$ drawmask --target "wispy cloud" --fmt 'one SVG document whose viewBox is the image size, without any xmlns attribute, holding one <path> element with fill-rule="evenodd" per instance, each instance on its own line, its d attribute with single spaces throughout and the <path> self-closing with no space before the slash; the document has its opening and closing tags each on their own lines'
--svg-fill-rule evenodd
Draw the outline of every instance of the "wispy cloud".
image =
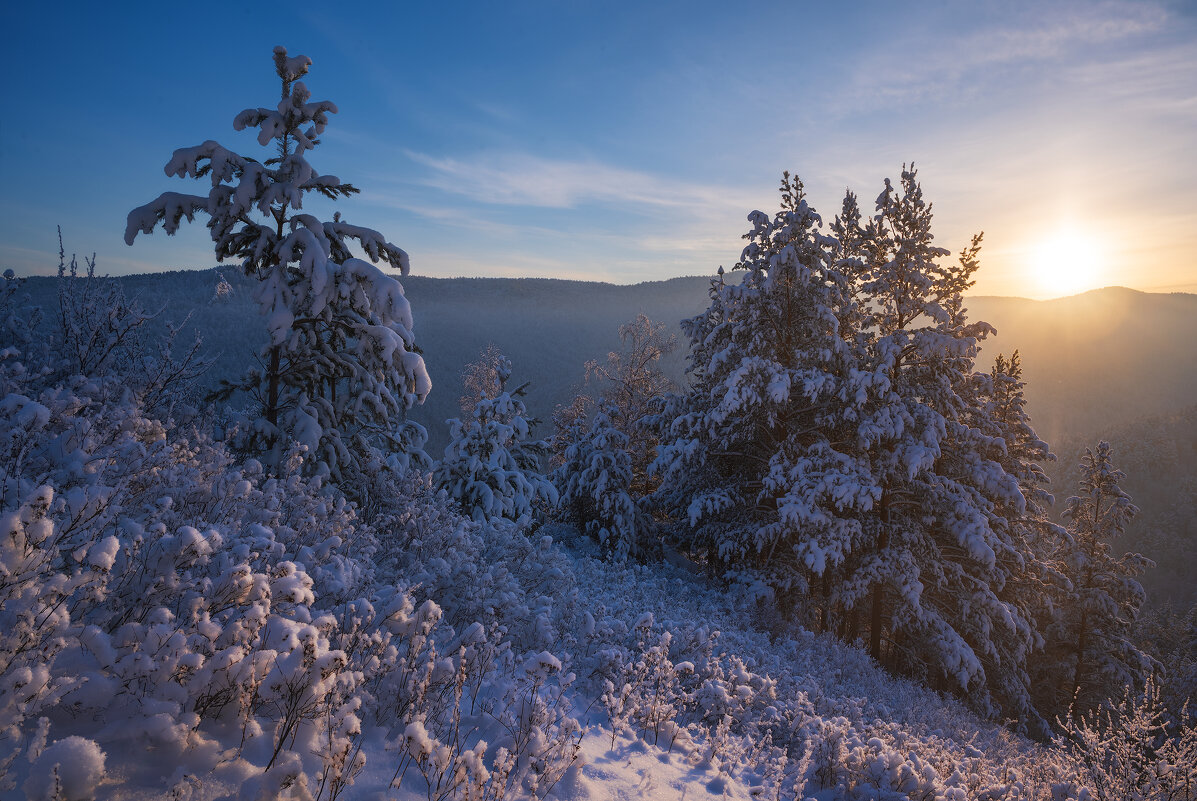
<svg viewBox="0 0 1197 801">
<path fill-rule="evenodd" d="M 1083 49 L 1113 46 L 1117 42 L 1164 28 L 1169 16 L 1162 6 L 1149 2 L 1109 2 L 1099 3 L 1032 4 L 1028 6 L 1007 5 L 1007 19 L 959 37 L 912 42 L 897 54 L 890 49 L 865 60 L 857 71 L 853 90 L 847 96 L 854 104 L 904 101 L 934 96 L 965 87 L 974 92 L 987 72 L 1009 67 L 1033 67 L 1055 62 L 1072 63 Z"/>
<path fill-rule="evenodd" d="M 591 161 L 555 160 L 519 153 L 464 158 L 437 157 L 408 151 L 408 157 L 431 170 L 423 183 L 450 193 L 467 196 L 481 203 L 552 208 L 575 208 L 586 203 L 671 209 L 739 210 L 751 204 L 752 193 L 731 187 L 721 187 L 688 182 Z"/>
<path fill-rule="evenodd" d="M 590 161 L 555 160 L 521 153 L 455 158 L 408 152 L 408 157 L 429 170 L 417 183 L 442 193 L 440 200 L 413 196 L 412 187 L 381 202 L 458 231 L 473 244 L 481 232 L 487 239 L 486 274 L 554 275 L 619 281 L 642 280 L 654 274 L 704 274 L 733 261 L 739 252 L 747 214 L 754 208 L 774 208 L 771 186 L 747 188 L 699 183 Z M 540 225 L 523 211 L 527 208 L 556 210 L 560 226 Z M 443 275 L 472 260 L 468 256 L 425 265 Z M 494 249 L 497 242 L 519 242 L 520 256 L 506 246 Z M 473 269 L 478 270 L 478 256 L 473 256 Z"/>
<path fill-rule="evenodd" d="M 1158 46 L 1147 53 L 1140 52 L 1072 67 L 1067 73 L 1075 83 L 1099 88 L 1105 101 L 1125 110 L 1129 107 L 1150 112 L 1159 112 L 1192 116 L 1197 113 L 1197 41 L 1187 41 L 1181 44 Z"/>
<path fill-rule="evenodd" d="M 1108 2 L 1065 5 L 1053 7 L 1036 4 L 1026 12 L 1024 18 L 964 37 L 949 53 L 950 61 L 963 68 L 983 66 L 996 63 L 1058 58 L 1076 47 L 1098 45 L 1159 29 L 1167 21 L 1164 9 L 1149 2 Z"/>
</svg>

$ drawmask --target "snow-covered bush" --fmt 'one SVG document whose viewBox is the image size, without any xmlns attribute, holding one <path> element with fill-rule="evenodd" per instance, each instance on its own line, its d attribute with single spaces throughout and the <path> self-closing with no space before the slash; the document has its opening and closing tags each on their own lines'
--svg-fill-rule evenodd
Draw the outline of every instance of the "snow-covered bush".
<svg viewBox="0 0 1197 801">
<path fill-rule="evenodd" d="M 1064 746 L 1081 766 L 1084 783 L 1100 801 L 1114 801 L 1118 799 L 1167 799 L 1171 801 L 1192 801 L 1197 798 L 1197 729 L 1173 718 L 1161 701 L 1159 686 L 1149 679 L 1141 692 L 1128 688 L 1120 702 L 1108 705 L 1082 718 L 1070 717 L 1062 723 L 1061 739 Z"/>
<path fill-rule="evenodd" d="M 166 420 L 179 405 L 185 411 L 196 402 L 196 382 L 212 365 L 212 359 L 201 354 L 202 340 L 197 334 L 188 345 L 178 340 L 191 315 L 180 323 L 167 321 L 165 337 L 148 337 L 149 324 L 163 313 L 146 311 L 138 299 L 128 297 L 120 280 L 96 275 L 96 256 L 84 258 L 85 268 L 81 273 L 76 255 L 67 259 L 60 229 L 56 292 L 57 302 L 48 332 L 37 329 L 43 311 L 38 309 L 34 320 L 24 321 L 26 338 L 48 333 L 43 343 L 28 341 L 22 345 L 22 360 L 28 367 L 52 373 L 59 381 L 74 376 L 104 377 L 119 376 L 148 414 Z"/>
<path fill-rule="evenodd" d="M 469 519 L 449 507 L 446 496 L 422 476 L 404 476 L 398 485 L 403 495 L 413 499 L 377 522 L 379 573 L 400 578 L 426 596 L 436 600 L 450 626 L 461 632 L 478 623 L 487 634 L 488 641 L 509 640 L 530 651 L 553 650 L 569 635 L 561 621 L 569 621 L 576 612 L 577 600 L 569 561 L 546 535 L 530 538 L 514 523 L 503 520 L 490 524 Z"/>
<path fill-rule="evenodd" d="M 54 499 L 51 487 L 41 486 L 15 507 L 6 502 L 0 529 L 0 646 L 0 745 L 5 756 L 0 756 L 0 775 L 6 774 L 25 746 L 26 722 L 42 714 L 80 683 L 78 678 L 55 668 L 59 655 L 69 647 L 74 631 L 65 601 L 93 578 L 91 569 L 78 564 L 66 570 L 53 570 L 52 564 L 58 554 L 56 547 L 60 532 L 47 516 Z M 2 418 L 7 425 L 13 418 L 6 413 Z M 3 404 L 10 408 L 11 396 Z"/>
<path fill-rule="evenodd" d="M 570 687 L 577 678 L 573 673 L 563 670 L 562 662 L 548 651 L 528 656 L 503 695 L 487 712 L 500 726 L 503 733 L 496 744 L 514 757 L 513 773 L 520 777 L 520 790 L 534 798 L 542 798 L 549 793 L 577 758 L 585 730 L 571 714 Z"/>
<path fill-rule="evenodd" d="M 91 740 L 76 736 L 69 736 L 48 746 L 34 761 L 29 779 L 25 782 L 24 789 L 27 797 L 33 801 L 86 801 L 93 798 L 96 790 L 105 773 L 105 754 L 98 744 Z"/>
<path fill-rule="evenodd" d="M 262 788 L 301 783 L 313 793 L 340 794 L 363 766 L 362 719 L 405 729 L 418 720 L 441 737 L 449 720 L 490 698 L 486 708 L 512 735 L 505 781 L 545 791 L 574 760 L 578 726 L 568 714 L 567 681 L 530 680 L 515 666 L 501 632 L 523 626 L 529 638 L 556 639 L 543 596 L 515 600 L 544 552 L 516 531 L 508 536 L 527 545 L 521 571 L 493 567 L 491 627 L 463 625 L 460 637 L 441 623 L 441 610 L 432 600 L 416 601 L 408 591 L 378 583 L 371 562 L 375 537 L 356 522 L 352 508 L 295 467 L 286 480 L 267 477 L 256 464 L 240 467 L 216 443 L 181 436 L 102 396 L 59 393 L 39 418 L 37 402 L 7 396 L 5 430 L 33 433 L 21 476 L 8 478 L 10 493 L 24 492 L 22 503 L 6 509 L 0 608 L 4 625 L 0 692 L 5 740 L 15 756 L 26 751 L 28 725 L 38 716 L 49 715 L 56 730 L 73 727 L 54 710 L 71 710 L 72 718 L 107 720 L 103 743 L 181 749 L 216 732 L 233 730 L 239 758 L 262 771 L 252 780 Z M 59 466 L 48 459 L 76 431 L 87 436 L 71 461 Z M 492 768 L 499 757 L 474 742 L 458 756 Z M 469 529 L 477 524 L 454 517 L 441 506 L 448 523 Z M 526 589 L 544 592 L 551 578 L 543 577 Z M 527 624 L 506 615 L 527 609 Z M 560 665 L 545 653 L 540 662 Z"/>
<path fill-rule="evenodd" d="M 717 791 L 732 784 L 746 785 L 751 798 L 938 799 L 1041 799 L 1045 801 L 1092 798 L 1090 783 L 1077 761 L 1058 748 L 1034 744 L 996 724 L 980 722 L 962 706 L 907 681 L 888 678 L 861 649 L 843 645 L 830 636 L 801 631 L 772 636 L 745 625 L 729 594 L 697 579 L 692 569 L 608 563 L 583 538 L 573 546 L 594 555 L 576 558 L 573 571 L 580 596 L 595 599 L 582 616 L 572 667 L 602 706 L 610 747 L 618 749 L 619 735 L 641 735 L 640 715 L 650 709 L 656 683 L 616 679 L 633 674 L 636 662 L 673 665 L 679 699 L 672 722 L 680 727 L 673 748 L 690 764 L 715 776 L 707 783 Z M 646 654 L 669 636 L 668 654 Z M 645 672 L 665 679 L 661 686 L 672 684 L 668 671 Z"/>
<path fill-rule="evenodd" d="M 318 610 L 315 589 L 327 606 L 364 589 L 370 568 L 346 555 L 353 548 L 371 549 L 355 533 L 351 508 L 321 493 L 318 479 L 263 479 L 256 466 L 236 467 L 227 453 L 198 434 L 173 431 L 145 416 L 116 379 L 78 379 L 72 388 L 49 386 L 31 400 L 9 392 L 5 401 L 6 430 L 22 432 L 26 439 L 18 473 L 6 475 L 7 496 L 21 499 L 7 509 L 5 573 L 23 580 L 5 588 L 2 614 L 14 624 L 5 631 L 23 642 L 5 643 L 5 655 L 26 654 L 31 636 L 38 638 L 42 672 L 55 671 L 71 685 L 55 699 L 75 711 L 123 721 L 122 737 L 144 742 L 183 744 L 204 719 L 238 720 L 247 738 L 265 736 L 271 741 L 269 766 L 304 724 L 346 700 L 357 681 L 344 653 L 329 646 L 335 616 Z M 51 673 L 40 681 L 50 691 L 56 686 Z M 46 414 L 28 419 L 38 403 Z M 53 599 L 46 613 L 35 609 Z"/>
<path fill-rule="evenodd" d="M 489 771 L 498 797 L 514 786 L 547 790 L 574 761 L 579 727 L 569 714 L 568 680 L 544 681 L 531 693 L 512 653 L 511 629 L 547 663 L 561 664 L 543 650 L 559 640 L 553 585 L 568 578 L 547 537 L 531 541 L 507 521 L 494 530 L 452 512 L 424 477 L 383 470 L 370 477 L 375 523 L 388 527 L 382 541 L 342 493 L 302 468 L 307 449 L 295 443 L 273 476 L 255 459 L 243 461 L 193 426 L 149 416 L 126 361 L 98 362 L 101 375 L 81 376 L 65 369 L 29 368 L 17 340 L 0 355 L 0 625 L 0 736 L 4 773 L 27 762 L 29 792 L 73 797 L 77 776 L 55 771 L 50 758 L 83 735 L 108 750 L 166 749 L 218 773 L 227 764 L 249 797 L 290 788 L 324 799 L 345 795 L 366 764 L 363 723 L 402 730 L 419 720 L 433 736 L 459 744 L 458 758 L 471 762 L 475 784 Z M 494 739 L 509 726 L 521 735 L 502 755 L 474 739 L 485 700 Z M 478 575 L 477 596 L 457 592 L 451 582 Z M 455 627 L 447 623 L 431 593 L 450 600 Z M 456 740 L 448 736 L 463 714 L 475 716 Z M 187 772 L 171 785 L 181 794 L 190 786 Z M 94 299 L 71 308 L 94 315 Z M 9 305 L 5 314 L 29 311 Z"/>
</svg>

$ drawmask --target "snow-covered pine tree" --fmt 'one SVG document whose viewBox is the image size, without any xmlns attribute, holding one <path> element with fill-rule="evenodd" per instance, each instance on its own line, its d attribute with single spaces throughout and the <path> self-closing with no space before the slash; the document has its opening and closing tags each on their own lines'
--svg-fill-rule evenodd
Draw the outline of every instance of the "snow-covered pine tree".
<svg viewBox="0 0 1197 801">
<path fill-rule="evenodd" d="M 234 117 L 234 129 L 257 128 L 259 145 L 274 151 L 261 160 L 236 154 L 212 140 L 176 151 L 164 169 L 167 175 L 211 180 L 206 196 L 168 192 L 129 213 L 125 239 L 131 246 L 138 233 L 151 233 L 160 224 L 169 235 L 200 213 L 205 213 L 218 260 L 238 259 L 246 273 L 260 279 L 254 297 L 267 321 L 270 340 L 261 353 L 261 365 L 218 393 L 246 392 L 260 406 L 261 416 L 251 427 L 244 444 L 262 454 L 276 471 L 293 440 L 307 446 L 312 457 L 304 462 L 340 480 L 361 469 L 377 468 L 384 459 L 402 463 L 423 444 L 422 430 L 405 420 L 407 409 L 427 396 L 431 383 L 414 341 L 411 309 L 398 280 L 374 266 L 380 261 L 406 275 L 409 256 L 374 230 L 346 223 L 337 212 L 329 222 L 303 212 L 304 199 L 314 193 L 333 200 L 359 192 L 333 175 L 320 175 L 306 159 L 337 107 L 329 101 L 312 102 L 302 78 L 312 60 L 274 48 L 274 62 L 282 97 L 275 108 L 248 108 Z M 352 256 L 352 241 L 370 258 L 370 263 Z"/>
<path fill-rule="evenodd" d="M 1136 577 L 1154 564 L 1139 554 L 1114 555 L 1112 541 L 1121 535 L 1138 509 L 1119 485 L 1126 475 L 1113 466 L 1109 442 L 1102 441 L 1082 457 L 1079 494 L 1068 499 L 1065 513 L 1071 540 L 1062 547 L 1061 559 L 1071 587 L 1047 633 L 1047 645 L 1040 661 L 1036 685 L 1049 696 L 1040 703 L 1058 715 L 1084 715 L 1121 695 L 1126 687 L 1141 688 L 1156 664 L 1132 642 L 1132 631 L 1146 596 Z"/>
<path fill-rule="evenodd" d="M 1055 459 L 1047 444 L 1036 435 L 1027 412 L 1020 355 L 1017 350 L 1008 358 L 999 353 L 988 375 L 976 374 L 981 404 L 975 408 L 970 422 L 993 440 L 988 454 L 1018 481 L 1026 505 L 1020 509 L 1016 504 L 996 504 L 996 511 L 1003 516 L 1010 537 L 999 559 L 1005 567 L 1005 583 L 996 589 L 999 599 L 1018 610 L 1016 630 L 997 630 L 993 636 L 994 650 L 980 654 L 994 702 L 1004 713 L 1017 719 L 1029 732 L 1040 737 L 1048 736 L 1051 711 L 1036 709 L 1029 670 L 1034 651 L 1044 648 L 1044 632 L 1069 583 L 1058 561 L 1059 547 L 1069 539 L 1063 528 L 1050 520 L 1050 509 L 1055 500 L 1045 487 L 1050 482 L 1041 464 Z"/>
<path fill-rule="evenodd" d="M 643 421 L 654 400 L 676 389 L 674 382 L 660 369 L 660 358 L 673 352 L 677 345 L 676 335 L 666 333 L 664 323 L 655 322 L 643 313 L 619 327 L 619 337 L 624 346 L 622 350 L 609 352 L 605 363 L 601 364 L 595 359 L 586 364 L 587 379 L 595 378 L 601 382 L 600 402 L 607 407 L 610 423 L 627 436 L 633 474 L 630 489 L 635 497 L 647 496 L 655 486 L 648 474 L 648 465 L 655 457 L 658 443 L 655 432 Z"/>
<path fill-rule="evenodd" d="M 782 205 L 772 218 L 758 210 L 748 217 L 753 227 L 737 269 L 745 272 L 738 286 L 719 279 L 712 283 L 710 308 L 682 325 L 690 344 L 691 387 L 684 394 L 668 396 L 653 419 L 661 433 L 661 450 L 655 466 L 663 478 L 658 498 L 672 515 L 684 521 L 683 543 L 706 560 L 713 574 L 725 573 L 775 594 L 784 608 L 809 590 L 812 577 L 825 577 L 825 589 L 831 590 L 830 574 L 861 546 L 862 528 L 857 516 L 872 507 L 880 492 L 860 454 L 853 422 L 859 398 L 856 349 L 840 321 L 854 312 L 848 277 L 836 266 L 837 241 L 820 233 L 821 218 L 807 203 L 801 182 L 785 174 L 781 185 Z"/>
<path fill-rule="evenodd" d="M 628 437 L 614 422 L 619 410 L 609 405 L 600 405 L 589 420 L 582 418 L 575 420 L 566 436 L 568 443 L 564 450 L 562 463 L 551 476 L 559 492 L 559 506 L 565 519 L 582 524 L 587 532 L 601 545 L 604 551 L 619 562 L 640 555 L 642 531 L 651 524 L 650 516 L 638 505 L 639 497 L 633 493 L 634 465 Z"/>
<path fill-rule="evenodd" d="M 548 447 L 544 440 L 531 440 L 532 421 L 528 418 L 522 397 L 527 387 L 526 383 L 512 391 L 505 390 L 512 371 L 510 359 L 502 357 L 496 362 L 497 394 L 492 397 L 483 396 L 474 406 L 472 419 L 450 419 L 450 443 L 445 447 L 444 458 L 434 469 L 434 481 L 459 503 L 466 514 L 480 521 L 511 520 L 522 526 L 531 520 L 536 501 L 543 500 L 555 505 L 558 493 L 550 480 L 540 473 L 540 462 Z"/>
<path fill-rule="evenodd" d="M 654 420 L 662 432 L 660 500 L 672 514 L 688 521 L 689 544 L 719 574 L 739 576 L 776 594 L 782 611 L 801 597 L 806 622 L 853 640 L 866 631 L 873 656 L 889 665 L 969 695 L 978 707 L 1037 720 L 1029 704 L 1026 658 L 1038 641 L 1032 603 L 1014 597 L 1017 590 L 1045 580 L 1027 567 L 1027 550 L 1043 523 L 1039 460 L 1046 452 L 1022 410 L 1020 373 L 1010 385 L 974 371 L 979 341 L 993 328 L 968 321 L 962 297 L 978 267 L 979 235 L 954 263 L 932 240 L 931 213 L 913 169 L 903 170 L 900 192 L 887 181 L 873 217 L 865 220 L 850 192 L 827 237 L 797 182 L 783 181 L 783 209 L 772 219 L 758 212 L 740 265 L 747 272 L 740 286 L 714 281 L 708 310 L 682 325 L 691 342 L 691 389 L 664 399 Z"/>
<path fill-rule="evenodd" d="M 676 349 L 676 336 L 665 333 L 665 326 L 642 314 L 618 328 L 623 349 L 609 352 L 605 364 L 593 359 L 586 364 L 587 382 L 595 378 L 601 387 L 597 401 L 589 394 L 578 394 L 570 405 L 559 407 L 554 417 L 556 431 L 553 441 L 554 482 L 563 497 L 561 503 L 565 518 L 582 524 L 604 547 L 607 553 L 622 561 L 630 555 L 642 559 L 660 551 L 655 522 L 649 510 L 649 497 L 658 483 L 648 468 L 658 452 L 657 430 L 645 420 L 652 403 L 676 388 L 674 382 L 660 369 L 660 358 Z"/>
<path fill-rule="evenodd" d="M 970 694 L 983 707 L 991 707 L 989 692 L 1007 679 L 986 674 L 986 663 L 1013 677 L 1021 667 L 1005 657 L 1029 650 L 1034 634 L 1018 608 L 1000 595 L 1014 567 L 1018 550 L 1007 517 L 1025 514 L 1026 504 L 1018 479 L 1003 468 L 1001 439 L 978 428 L 977 410 L 985 401 L 974 367 L 979 341 L 993 330 L 987 323 L 969 323 L 961 298 L 978 266 L 979 235 L 954 263 L 943 259 L 950 252 L 933 244 L 932 214 L 913 168 L 903 170 L 899 191 L 887 179 L 874 215 L 863 227 L 847 218 L 840 221 L 846 257 L 856 261 L 857 297 L 865 311 L 857 329 L 865 353 L 868 397 L 857 429 L 868 454 L 871 482 L 880 489 L 877 506 L 864 520 L 869 547 L 860 550 L 849 563 L 840 599 L 848 609 L 868 607 L 869 648 L 873 656 L 888 665 Z"/>
</svg>

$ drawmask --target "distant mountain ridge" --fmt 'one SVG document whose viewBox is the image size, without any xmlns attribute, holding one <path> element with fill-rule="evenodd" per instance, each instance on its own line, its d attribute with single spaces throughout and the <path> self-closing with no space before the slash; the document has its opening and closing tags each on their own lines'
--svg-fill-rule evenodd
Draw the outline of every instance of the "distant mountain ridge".
<svg viewBox="0 0 1197 801">
<path fill-rule="evenodd" d="M 996 327 L 999 335 L 983 344 L 982 359 L 986 365 L 997 352 L 1021 351 L 1029 405 L 1038 434 L 1053 443 L 1065 438 L 1087 438 L 1095 441 L 1129 422 L 1148 415 L 1171 414 L 1192 404 L 1197 392 L 1197 295 L 1182 293 L 1147 293 L 1118 286 L 1047 301 L 992 297 L 968 298 L 972 319 L 984 319 Z"/>
<path fill-rule="evenodd" d="M 679 346 L 665 367 L 676 380 L 684 380 L 685 348 L 678 322 L 706 308 L 710 278 L 694 276 L 630 285 L 538 278 L 440 278 L 409 276 L 401 279 L 413 310 L 416 337 L 433 379 L 432 396 L 412 416 L 430 429 L 430 452 L 436 456 L 445 442 L 445 419 L 460 415 L 461 370 L 492 341 L 512 359 L 516 382 L 532 381 L 527 400 L 530 412 L 547 423 L 558 404 L 566 403 L 583 387 L 585 362 L 619 348 L 618 327 L 640 313 L 668 324 L 679 337 Z M 1148 293 L 1114 287 L 1049 301 L 983 296 L 967 298 L 970 318 L 990 322 L 999 333 L 982 344 L 981 370 L 999 353 L 1021 352 L 1031 413 L 1039 435 L 1053 443 L 1065 438 L 1100 438 L 1103 432 L 1148 415 L 1170 414 L 1192 404 L 1197 386 L 1197 295 Z M 204 336 L 206 349 L 219 355 L 207 384 L 238 374 L 252 359 L 266 332 L 251 297 L 253 283 L 233 267 L 128 276 L 120 279 L 130 295 L 136 295 L 149 310 L 163 309 L 163 319 L 180 320 L 191 312 L 190 325 Z M 33 277 L 25 284 L 35 303 L 54 309 L 56 279 Z M 213 298 L 219 273 L 235 287 L 231 299 Z"/>
</svg>

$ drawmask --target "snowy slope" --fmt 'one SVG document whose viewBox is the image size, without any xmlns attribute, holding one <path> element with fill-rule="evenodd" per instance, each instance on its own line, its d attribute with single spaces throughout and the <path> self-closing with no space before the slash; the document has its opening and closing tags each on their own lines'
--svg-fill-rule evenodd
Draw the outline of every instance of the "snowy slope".
<svg viewBox="0 0 1197 801">
<path fill-rule="evenodd" d="M 1019 773 L 1053 775 L 1056 769 L 1044 749 L 977 720 L 956 704 L 880 672 L 860 651 L 805 633 L 775 639 L 747 625 L 752 612 L 683 566 L 617 566 L 600 560 L 593 545 L 566 526 L 541 529 L 562 538 L 565 547 L 555 544 L 541 556 L 554 567 L 553 619 L 584 631 L 587 617 L 598 619 L 597 631 L 577 653 L 563 655 L 567 667 L 595 665 L 594 653 L 626 645 L 628 633 L 654 639 L 673 632 L 672 662 L 724 658 L 732 697 L 708 698 L 709 709 L 726 716 L 731 728 L 710 728 L 693 720 L 670 747 L 663 738 L 632 727 L 613 736 L 610 718 L 592 684 L 581 678 L 570 702 L 585 730 L 578 759 L 554 788 L 551 797 L 576 801 L 605 799 L 786 798 L 905 798 L 915 786 L 939 797 L 954 784 L 976 788 Z M 147 747 L 141 737 L 121 738 L 105 726 L 76 725 L 105 745 L 107 773 L 96 787 L 95 798 L 128 801 L 170 796 L 198 800 L 252 797 L 268 742 L 254 741 L 239 756 L 234 731 L 209 730 L 191 736 L 186 745 Z M 349 799 L 426 799 L 426 788 L 417 771 L 408 769 L 398 790 L 392 787 L 399 749 L 395 730 L 366 729 L 365 768 L 342 797 Z M 805 738 L 806 760 L 781 757 L 785 749 L 759 738 L 759 732 L 788 730 Z M 28 765 L 20 765 L 13 777 L 24 787 Z M 483 714 L 468 721 L 496 733 Z"/>
<path fill-rule="evenodd" d="M 7 309 L 0 358 L 0 486 L 0 792 L 32 798 L 540 798 L 727 797 L 738 798 L 1083 798 L 1080 766 L 1067 753 L 1035 745 L 912 683 L 890 679 L 857 648 L 786 625 L 749 597 L 712 584 L 682 558 L 646 565 L 607 563 L 590 540 L 561 523 L 525 530 L 505 521 L 466 520 L 422 476 L 366 473 L 356 477 L 374 508 L 360 512 L 316 478 L 303 478 L 296 451 L 280 479 L 211 438 L 212 419 L 183 405 L 144 406 L 156 372 L 122 372 L 119 362 L 86 379 L 62 371 L 20 309 Z"/>
</svg>

